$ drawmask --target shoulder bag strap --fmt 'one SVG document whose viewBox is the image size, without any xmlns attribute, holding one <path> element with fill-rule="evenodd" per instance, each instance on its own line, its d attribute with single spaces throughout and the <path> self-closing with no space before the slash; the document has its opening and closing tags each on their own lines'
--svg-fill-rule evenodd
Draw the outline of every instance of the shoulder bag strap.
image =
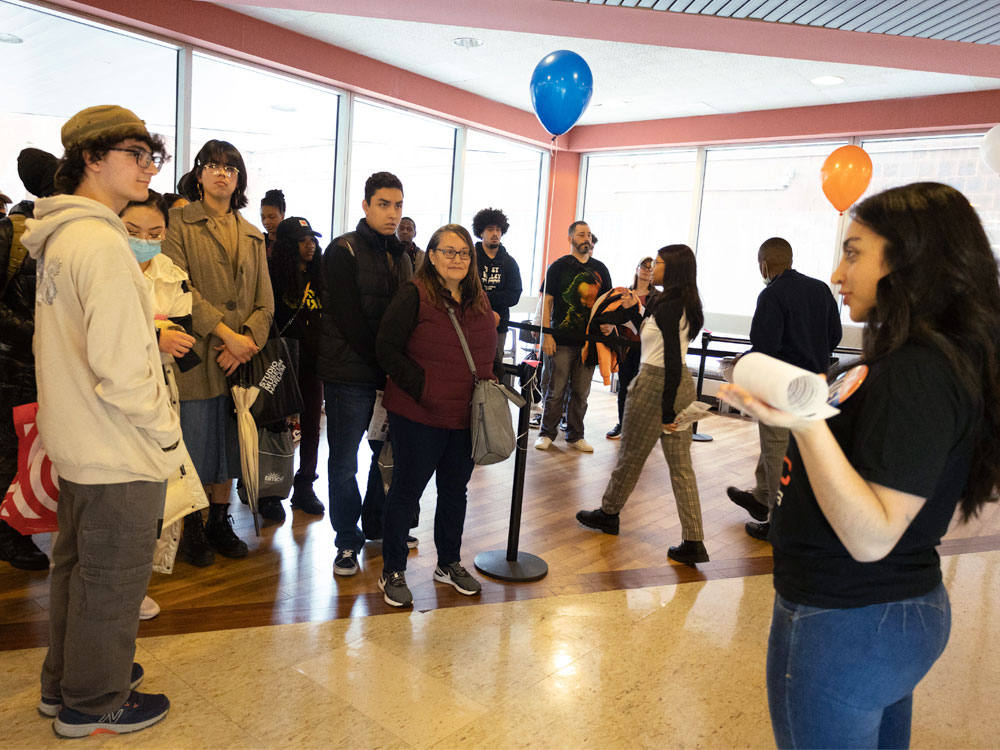
<svg viewBox="0 0 1000 750">
<path fill-rule="evenodd" d="M 292 316 L 280 330 L 278 335 L 282 337 L 284 333 L 294 321 L 299 313 L 302 309 L 310 291 L 311 282 L 307 282 L 302 299 L 301 299 L 299 304 Z"/>
<path fill-rule="evenodd" d="M 474 362 L 465 337 L 452 307 L 447 307 L 448 314 L 455 329 L 475 382 L 479 382 Z"/>
</svg>

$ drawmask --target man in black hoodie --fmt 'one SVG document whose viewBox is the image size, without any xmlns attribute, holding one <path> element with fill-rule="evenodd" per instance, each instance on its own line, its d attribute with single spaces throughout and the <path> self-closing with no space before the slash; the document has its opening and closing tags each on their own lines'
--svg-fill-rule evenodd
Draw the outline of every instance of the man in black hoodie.
<svg viewBox="0 0 1000 750">
<path fill-rule="evenodd" d="M 322 331 L 316 372 L 324 382 L 329 458 L 328 466 L 330 519 L 336 534 L 335 543 L 338 550 L 333 569 L 336 575 L 354 575 L 358 570 L 357 557 L 367 537 L 357 525 L 362 513 L 379 527 L 370 534 L 381 538 L 381 514 L 385 498 L 377 460 L 384 442 L 369 440 L 373 455 L 363 504 L 356 478 L 358 446 L 370 422 L 378 391 L 384 388 L 386 377 L 375 358 L 375 339 L 384 312 L 398 288 L 412 276 L 411 263 L 395 233 L 402 214 L 403 192 L 401 181 L 389 172 L 371 174 L 366 182 L 362 207 L 366 217 L 360 220 L 355 231 L 336 237 L 323 255 Z"/>
<path fill-rule="evenodd" d="M 497 320 L 498 342 L 498 351 L 503 354 L 509 320 L 509 309 L 516 305 L 522 295 L 522 282 L 518 264 L 501 243 L 501 238 L 509 230 L 509 223 L 502 210 L 494 208 L 486 208 L 479 211 L 473 218 L 473 234 L 482 241 L 476 243 L 476 263 L 481 282 Z"/>
</svg>

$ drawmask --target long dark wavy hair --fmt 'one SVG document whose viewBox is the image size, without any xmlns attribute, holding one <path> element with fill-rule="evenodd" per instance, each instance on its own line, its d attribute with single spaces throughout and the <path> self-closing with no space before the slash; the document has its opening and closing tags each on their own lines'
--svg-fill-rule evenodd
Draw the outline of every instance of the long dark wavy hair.
<svg viewBox="0 0 1000 750">
<path fill-rule="evenodd" d="M 299 270 L 301 259 L 299 251 L 299 238 L 294 239 L 282 237 L 273 244 L 271 257 L 269 261 L 274 298 L 276 305 L 282 302 L 287 295 L 292 294 L 288 301 L 292 303 L 293 310 L 302 302 L 306 281 L 310 284 L 312 291 L 320 298 L 322 291 L 321 259 L 323 252 L 318 240 L 316 252 L 306 266 L 305 281 Z"/>
<path fill-rule="evenodd" d="M 874 361 L 891 353 L 910 340 L 929 345 L 944 353 L 965 391 L 983 408 L 984 421 L 961 506 L 964 519 L 975 515 L 984 503 L 995 499 L 1000 478 L 1000 307 L 1000 286 L 997 263 L 981 221 L 965 196 L 954 188 L 940 183 L 924 182 L 894 188 L 867 198 L 851 211 L 854 219 L 885 239 L 884 262 L 890 271 L 877 282 L 875 307 L 870 311 L 863 336 L 863 350 L 866 361 Z"/>
<path fill-rule="evenodd" d="M 679 298 L 687 320 L 688 328 L 688 340 L 695 340 L 704 324 L 704 316 L 701 298 L 697 286 L 697 267 L 695 255 L 691 248 L 683 244 L 675 244 L 661 247 L 656 253 L 664 261 L 663 290 L 648 303 L 651 313 L 655 314 L 656 307 L 670 300 Z"/>
<path fill-rule="evenodd" d="M 437 271 L 429 260 L 432 251 L 436 250 L 445 234 L 452 233 L 458 236 L 466 244 L 470 251 L 470 260 L 468 272 L 459 284 L 463 305 L 468 304 L 479 312 L 485 312 L 488 306 L 486 294 L 483 290 L 477 271 L 475 245 L 471 236 L 464 226 L 457 224 L 448 224 L 436 230 L 431 236 L 427 245 L 427 256 L 414 275 L 415 279 L 421 279 L 424 283 L 431 301 L 434 305 L 441 305 L 445 295 L 445 287 Z"/>
</svg>

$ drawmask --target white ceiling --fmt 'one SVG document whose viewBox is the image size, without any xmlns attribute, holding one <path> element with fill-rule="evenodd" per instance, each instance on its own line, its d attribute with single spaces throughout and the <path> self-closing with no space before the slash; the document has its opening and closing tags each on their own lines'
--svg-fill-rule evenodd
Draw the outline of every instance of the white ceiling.
<svg viewBox="0 0 1000 750">
<path fill-rule="evenodd" d="M 585 57 L 594 74 L 594 98 L 578 124 L 596 124 L 737 112 L 1000 89 L 1000 70 L 991 78 L 685 49 L 548 35 L 219 3 L 223 6 L 255 18 L 526 111 L 532 111 L 528 84 L 534 67 L 548 52 L 570 48 Z M 838 87 L 818 88 L 809 79 L 822 75 L 839 75 L 846 81 Z M 473 49 L 460 48 L 451 41 L 462 35 L 484 39 L 484 46 Z"/>
</svg>

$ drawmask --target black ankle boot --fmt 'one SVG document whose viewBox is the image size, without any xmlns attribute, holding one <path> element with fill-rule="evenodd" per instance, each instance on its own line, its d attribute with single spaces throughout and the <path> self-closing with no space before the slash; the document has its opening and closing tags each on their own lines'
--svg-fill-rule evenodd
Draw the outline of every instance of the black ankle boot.
<svg viewBox="0 0 1000 750">
<path fill-rule="evenodd" d="M 204 567 L 214 563 L 214 554 L 205 533 L 205 527 L 201 509 L 184 517 L 182 538 L 180 544 L 180 551 L 184 560 L 189 564 L 198 567 Z"/>
<path fill-rule="evenodd" d="M 241 558 L 247 556 L 249 547 L 234 533 L 232 517 L 228 514 L 228 504 L 216 503 L 211 503 L 209 507 L 209 520 L 205 527 L 205 533 L 209 543 L 221 555 L 231 558 Z"/>
<path fill-rule="evenodd" d="M 693 565 L 697 563 L 705 563 L 709 562 L 709 556 L 703 542 L 684 540 L 681 545 L 669 547 L 668 552 L 668 557 L 678 562 L 689 565 Z"/>
<path fill-rule="evenodd" d="M 6 561 L 16 568 L 23 570 L 47 570 L 49 566 L 49 559 L 34 543 L 30 535 L 23 535 L 3 521 L 0 521 L 0 560 Z"/>
<path fill-rule="evenodd" d="M 618 536 L 620 527 L 620 519 L 619 514 L 606 514 L 601 507 L 592 511 L 580 511 L 575 515 L 578 521 L 585 526 L 603 531 L 605 533 Z"/>
<path fill-rule="evenodd" d="M 308 514 L 313 515 L 323 515 L 325 511 L 325 507 L 315 493 L 312 482 L 301 480 L 297 475 L 293 487 L 293 492 L 290 505 L 294 509 L 299 509 Z"/>
</svg>

